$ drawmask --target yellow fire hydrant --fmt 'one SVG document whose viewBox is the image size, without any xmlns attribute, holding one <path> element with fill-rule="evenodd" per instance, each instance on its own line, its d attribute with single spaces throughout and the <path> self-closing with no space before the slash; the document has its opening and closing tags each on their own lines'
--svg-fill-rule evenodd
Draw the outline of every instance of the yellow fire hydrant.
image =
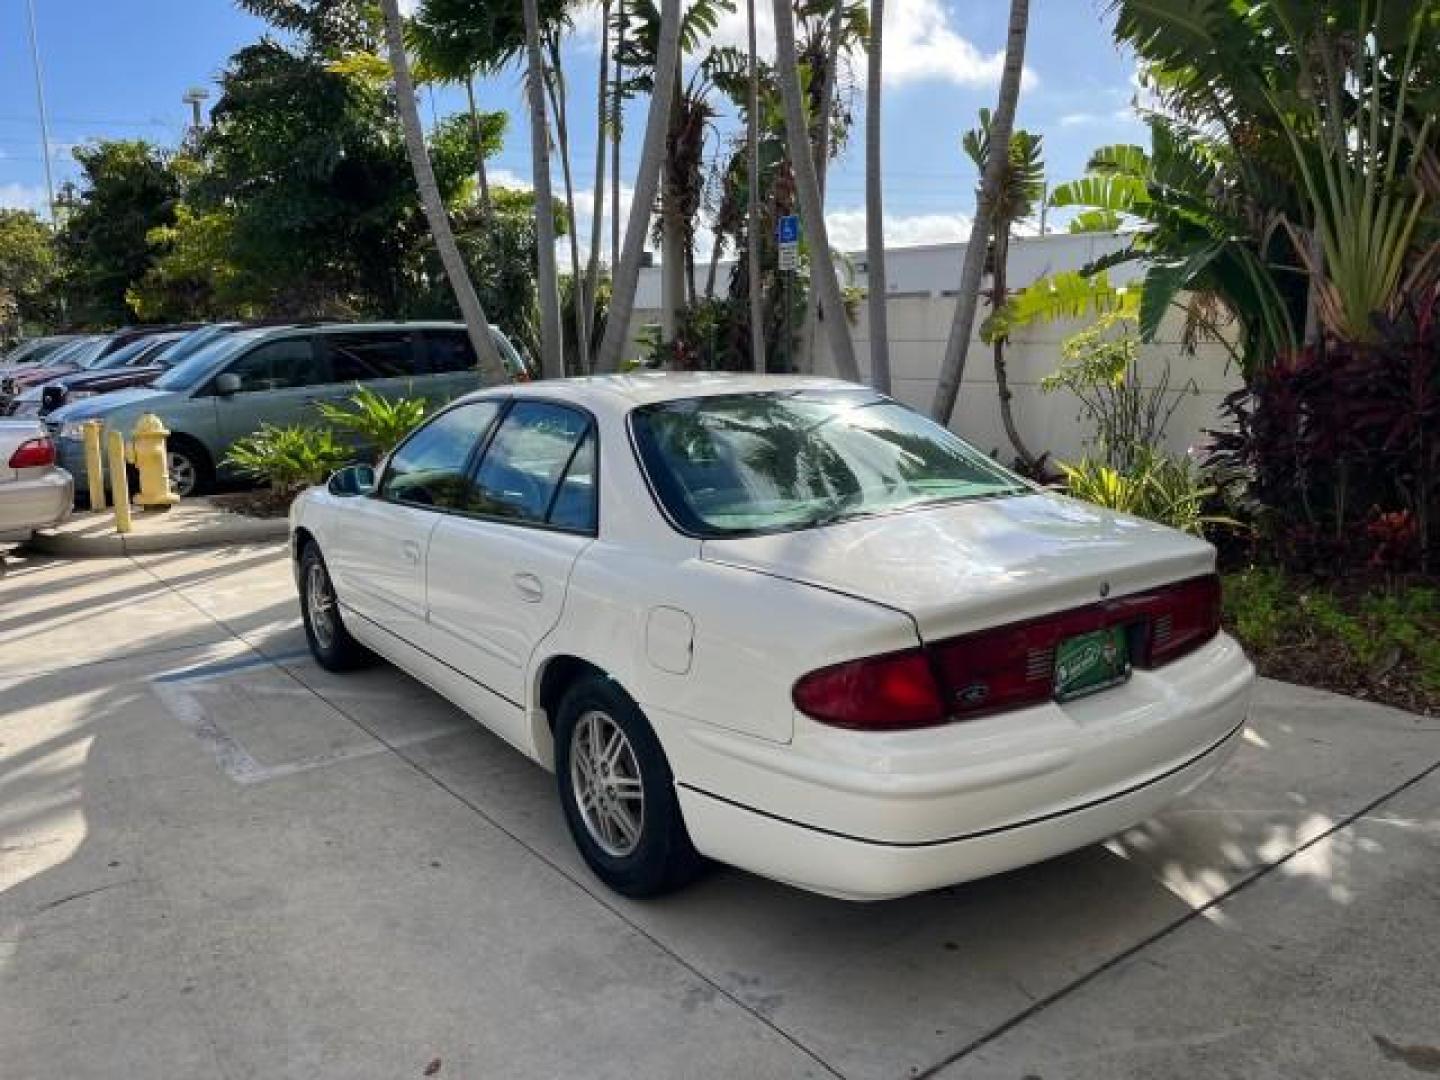
<svg viewBox="0 0 1440 1080">
<path fill-rule="evenodd" d="M 137 471 L 139 479 L 139 491 L 135 499 L 141 507 L 148 510 L 167 509 L 180 500 L 170 489 L 168 473 L 168 458 L 165 439 L 170 433 L 158 416 L 146 414 L 139 418 L 133 431 L 129 456 Z"/>
</svg>

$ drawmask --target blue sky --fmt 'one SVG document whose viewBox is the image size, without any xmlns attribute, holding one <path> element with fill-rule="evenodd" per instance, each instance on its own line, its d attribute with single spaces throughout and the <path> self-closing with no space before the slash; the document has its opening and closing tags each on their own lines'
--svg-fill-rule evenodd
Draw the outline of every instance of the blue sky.
<svg viewBox="0 0 1440 1080">
<path fill-rule="evenodd" d="M 231 52 L 258 37 L 265 27 L 224 0 L 35 0 L 57 184 L 76 172 L 68 147 L 94 137 L 142 137 L 173 146 L 184 130 L 189 111 L 180 99 L 188 86 L 212 84 Z M 975 122 L 977 110 L 993 103 L 1008 6 L 1003 0 L 887 0 L 885 105 L 886 233 L 893 245 L 963 239 L 974 200 L 975 172 L 959 148 L 960 134 Z M 1027 83 L 1019 121 L 1044 135 L 1049 174 L 1058 181 L 1078 175 L 1091 148 L 1109 142 L 1142 140 L 1143 132 L 1130 111 L 1134 63 L 1111 42 L 1102 0 L 1034 0 Z M 0 205 L 43 205 L 44 178 L 23 0 L 0 0 Z M 852 144 L 832 176 L 827 215 L 836 247 L 859 247 L 863 242 L 864 179 L 861 129 L 857 126 Z M 592 26 L 582 19 L 567 49 L 575 118 L 593 117 L 597 40 Z M 529 147 L 523 122 L 516 122 L 494 168 L 502 178 L 524 183 L 529 174 Z M 484 107 L 507 109 L 520 121 L 519 80 L 509 73 L 481 87 Z M 593 168 L 594 128 L 576 121 L 573 150 L 581 185 Z M 642 115 L 636 112 L 624 158 L 624 181 L 632 179 Z M 463 106 L 461 94 L 439 90 L 433 107 L 442 115 Z M 742 41 L 743 23 L 738 14 L 722 23 L 718 37 Z M 770 36 L 767 24 L 761 28 L 762 48 Z"/>
</svg>

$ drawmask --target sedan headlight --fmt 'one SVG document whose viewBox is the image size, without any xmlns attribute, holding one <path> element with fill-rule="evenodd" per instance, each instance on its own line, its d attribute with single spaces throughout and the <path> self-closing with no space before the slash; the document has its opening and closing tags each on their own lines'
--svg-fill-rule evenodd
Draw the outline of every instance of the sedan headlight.
<svg viewBox="0 0 1440 1080">
<path fill-rule="evenodd" d="M 93 397 L 98 395 L 98 391 L 81 389 L 83 390 L 70 390 L 68 394 L 64 394 L 64 400 L 68 403 Z"/>
<path fill-rule="evenodd" d="M 59 436 L 63 439 L 79 441 L 83 441 L 85 433 L 84 422 L 72 421 L 64 424 L 60 427 Z"/>
</svg>

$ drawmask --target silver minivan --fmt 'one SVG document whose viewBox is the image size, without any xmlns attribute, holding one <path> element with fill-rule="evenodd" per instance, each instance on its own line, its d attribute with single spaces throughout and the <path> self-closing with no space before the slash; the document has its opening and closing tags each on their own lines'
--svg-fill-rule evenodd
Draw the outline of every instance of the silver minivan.
<svg viewBox="0 0 1440 1080">
<path fill-rule="evenodd" d="M 128 435 L 139 417 L 149 412 L 159 416 L 171 433 L 168 444 L 172 485 L 180 496 L 204 494 L 227 475 L 223 459 L 232 444 L 267 423 L 279 426 L 319 423 L 318 404 L 345 401 L 360 384 L 385 397 L 421 397 L 437 405 L 483 386 L 476 357 L 463 324 L 451 322 L 314 324 L 239 330 L 219 339 L 158 377 L 150 386 L 127 389 L 67 405 L 47 416 L 47 426 L 57 438 L 61 461 L 84 491 L 83 422 L 94 419 Z M 513 381 L 525 381 L 532 376 L 527 362 L 504 334 L 492 326 L 492 335 Z"/>
</svg>

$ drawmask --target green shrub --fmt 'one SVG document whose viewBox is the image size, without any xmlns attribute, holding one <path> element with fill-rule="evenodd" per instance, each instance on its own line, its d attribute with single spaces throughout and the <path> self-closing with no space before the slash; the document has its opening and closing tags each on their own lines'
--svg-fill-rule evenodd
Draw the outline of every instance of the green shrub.
<svg viewBox="0 0 1440 1080">
<path fill-rule="evenodd" d="M 1071 496 L 1117 511 L 1148 519 L 1196 535 L 1204 535 L 1206 527 L 1237 524 L 1229 519 L 1206 514 L 1205 505 L 1217 490 L 1199 475 L 1187 459 L 1172 457 L 1144 448 L 1133 451 L 1131 467 L 1122 471 L 1102 462 L 1087 458 L 1075 465 L 1061 463 L 1067 491 Z"/>
<path fill-rule="evenodd" d="M 266 424 L 257 431 L 235 442 L 223 460 L 245 475 L 267 483 L 277 494 L 292 494 L 305 487 L 323 482 L 331 473 L 353 459 L 353 452 L 340 443 L 331 429 L 296 426 L 282 427 Z"/>
<path fill-rule="evenodd" d="M 423 399 L 406 397 L 386 398 L 366 387 L 358 386 L 356 393 L 349 398 L 349 405 L 343 406 L 322 402 L 318 407 L 325 421 L 338 431 L 352 435 L 361 443 L 374 450 L 377 459 L 390 453 L 425 417 L 428 407 Z"/>
</svg>

